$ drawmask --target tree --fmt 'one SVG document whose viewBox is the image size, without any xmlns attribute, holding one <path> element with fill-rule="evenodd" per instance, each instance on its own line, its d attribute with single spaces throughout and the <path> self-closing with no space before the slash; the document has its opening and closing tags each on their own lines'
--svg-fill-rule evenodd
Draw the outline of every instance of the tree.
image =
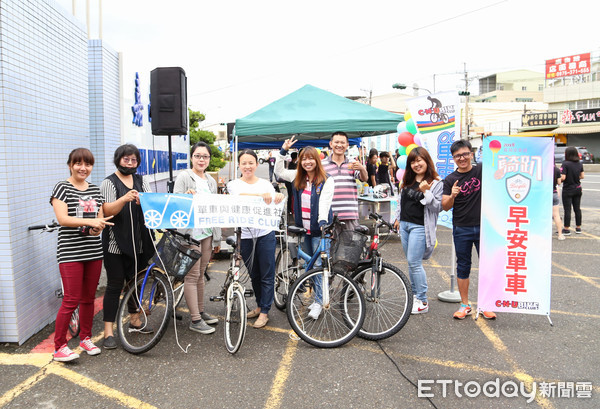
<svg viewBox="0 0 600 409">
<path fill-rule="evenodd" d="M 206 171 L 217 171 L 225 166 L 226 163 L 223 159 L 223 153 L 214 143 L 216 139 L 216 135 L 212 132 L 198 129 L 200 122 L 205 121 L 205 115 L 197 111 L 193 111 L 188 108 L 189 114 L 189 133 L 190 147 L 202 140 L 210 146 L 212 154 L 210 163 Z"/>
</svg>

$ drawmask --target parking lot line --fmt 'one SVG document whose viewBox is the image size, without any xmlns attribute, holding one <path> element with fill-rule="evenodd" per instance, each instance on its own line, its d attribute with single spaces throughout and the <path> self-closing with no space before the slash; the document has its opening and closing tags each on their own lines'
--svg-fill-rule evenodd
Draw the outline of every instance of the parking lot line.
<svg viewBox="0 0 600 409">
<path fill-rule="evenodd" d="M 600 284 L 594 282 L 592 278 L 584 276 L 576 272 L 571 270 L 566 267 L 559 264 L 553 261 L 552 264 L 553 265 L 558 268 L 571 274 L 574 278 L 578 278 L 590 284 L 595 287 L 600 289 Z"/>
<path fill-rule="evenodd" d="M 48 376 L 47 372 L 45 367 L 44 367 L 21 383 L 17 385 L 13 388 L 5 393 L 0 397 L 0 408 L 10 403 L 17 397 Z"/>
<path fill-rule="evenodd" d="M 277 409 L 281 407 L 281 401 L 284 394 L 284 390 L 285 384 L 290 374 L 293 360 L 295 356 L 298 346 L 298 340 L 289 339 L 277 371 L 274 377 L 269 397 L 265 405 L 265 409 Z"/>
</svg>

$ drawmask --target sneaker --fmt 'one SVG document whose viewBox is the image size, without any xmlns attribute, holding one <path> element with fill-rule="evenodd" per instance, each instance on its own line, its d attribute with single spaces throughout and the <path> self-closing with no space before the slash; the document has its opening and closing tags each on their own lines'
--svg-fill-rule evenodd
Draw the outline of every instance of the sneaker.
<svg viewBox="0 0 600 409">
<path fill-rule="evenodd" d="M 566 238 L 563 234 L 559 234 L 558 239 L 560 241 L 562 241 L 566 239 Z"/>
<path fill-rule="evenodd" d="M 412 309 L 411 314 L 420 314 L 427 313 L 428 311 L 428 303 L 424 303 L 420 300 L 415 298 L 413 301 L 413 305 Z"/>
<path fill-rule="evenodd" d="M 203 312 L 199 315 L 201 315 L 201 319 L 204 320 L 205 323 L 210 325 L 219 323 L 218 322 L 218 319 L 215 317 L 205 312 Z"/>
<path fill-rule="evenodd" d="M 93 355 L 91 356 L 97 355 L 101 353 L 101 349 L 92 343 L 92 342 L 89 337 L 87 337 L 82 341 L 81 341 L 79 345 L 82 349 L 86 351 L 88 355 Z"/>
<path fill-rule="evenodd" d="M 575 232 L 577 234 L 581 234 L 582 232 L 581 228 L 580 227 L 576 227 Z"/>
<path fill-rule="evenodd" d="M 567 236 L 571 235 L 571 231 L 567 228 L 563 228 L 562 230 L 562 234 L 565 236 Z"/>
<path fill-rule="evenodd" d="M 190 323 L 189 329 L 196 332 L 203 334 L 210 334 L 215 332 L 216 331 L 214 327 L 209 326 L 202 318 L 199 322 L 195 323 Z"/>
<path fill-rule="evenodd" d="M 463 304 L 461 303 L 459 310 L 454 313 L 453 317 L 456 319 L 460 319 L 460 320 L 464 319 L 467 315 L 471 315 L 472 311 L 471 306 L 470 304 Z"/>
<path fill-rule="evenodd" d="M 484 311 L 481 313 L 484 318 L 488 320 L 492 320 L 496 319 L 496 315 L 494 312 L 488 311 Z"/>
<path fill-rule="evenodd" d="M 55 351 L 53 355 L 53 359 L 56 361 L 62 362 L 66 362 L 74 360 L 79 358 L 80 356 L 72 351 L 68 346 L 67 344 L 64 344 L 59 350 Z"/>
<path fill-rule="evenodd" d="M 311 319 L 317 320 L 322 310 L 322 308 L 321 304 L 314 302 L 309 308 L 310 312 L 308 313 L 308 317 L 313 318 Z"/>
<path fill-rule="evenodd" d="M 138 332 L 142 334 L 150 334 L 154 332 L 153 328 L 151 328 L 147 323 L 144 327 L 144 325 L 136 326 L 130 323 L 128 326 L 128 332 Z"/>
<path fill-rule="evenodd" d="M 114 337 L 113 336 L 109 336 L 103 340 L 103 347 L 106 349 L 113 349 L 117 348 L 117 345 Z"/>
</svg>

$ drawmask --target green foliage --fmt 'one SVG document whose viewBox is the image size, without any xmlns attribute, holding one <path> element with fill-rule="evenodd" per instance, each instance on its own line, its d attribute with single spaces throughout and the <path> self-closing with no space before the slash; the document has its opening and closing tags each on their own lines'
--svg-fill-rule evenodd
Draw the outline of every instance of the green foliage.
<svg viewBox="0 0 600 409">
<path fill-rule="evenodd" d="M 205 121 L 205 115 L 197 111 L 193 111 L 188 108 L 189 114 L 189 131 L 190 149 L 196 142 L 203 141 L 210 146 L 212 154 L 210 164 L 206 171 L 217 171 L 225 166 L 226 162 L 223 158 L 223 154 L 214 143 L 216 139 L 216 135 L 212 132 L 198 129 L 200 122 Z"/>
</svg>

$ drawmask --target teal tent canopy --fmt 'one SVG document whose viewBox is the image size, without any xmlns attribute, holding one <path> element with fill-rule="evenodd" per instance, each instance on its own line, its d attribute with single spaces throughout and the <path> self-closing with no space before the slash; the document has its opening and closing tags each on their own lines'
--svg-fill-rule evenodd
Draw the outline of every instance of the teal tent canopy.
<svg viewBox="0 0 600 409">
<path fill-rule="evenodd" d="M 301 140 L 328 139 L 334 131 L 345 131 L 351 138 L 384 134 L 396 132 L 398 123 L 403 121 L 403 116 L 366 105 L 343 97 L 310 85 L 306 85 L 301 88 L 249 115 L 235 121 L 235 134 L 238 138 L 238 142 L 267 142 L 282 141 L 294 135 Z"/>
</svg>

